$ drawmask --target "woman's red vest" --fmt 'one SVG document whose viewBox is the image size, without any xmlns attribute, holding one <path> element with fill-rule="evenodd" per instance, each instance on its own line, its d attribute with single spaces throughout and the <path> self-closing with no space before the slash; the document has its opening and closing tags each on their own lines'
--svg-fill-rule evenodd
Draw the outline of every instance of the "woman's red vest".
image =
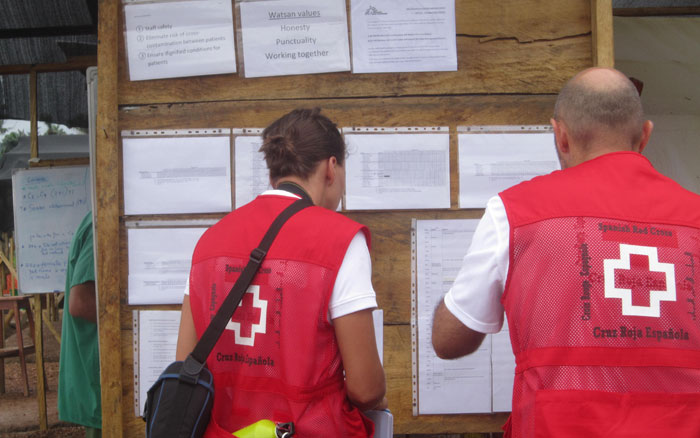
<svg viewBox="0 0 700 438">
<path fill-rule="evenodd" d="M 214 405 L 206 437 L 231 437 L 232 432 L 262 419 L 278 422 L 294 422 L 298 437 L 367 437 L 373 435 L 373 424 L 347 400 L 343 374 L 343 367 L 333 327 L 327 319 L 329 303 L 337 273 L 349 244 L 357 232 L 362 230 L 369 240 L 369 232 L 365 227 L 337 213 L 318 207 L 310 207 L 296 214 L 281 229 L 240 305 L 208 359 L 207 364 L 214 377 L 215 390 Z M 199 241 L 194 252 L 190 277 L 190 301 L 197 334 L 202 334 L 246 264 L 252 249 L 256 248 L 274 218 L 295 199 L 283 196 L 265 195 L 231 213 L 207 231 Z"/>
<path fill-rule="evenodd" d="M 700 198 L 654 170 L 646 158 L 632 151 L 607 154 L 577 166 L 518 185 L 501 193 L 510 226 L 510 267 L 503 298 L 516 364 L 512 415 L 507 426 L 514 437 L 700 437 L 700 321 L 696 318 L 700 285 Z"/>
</svg>

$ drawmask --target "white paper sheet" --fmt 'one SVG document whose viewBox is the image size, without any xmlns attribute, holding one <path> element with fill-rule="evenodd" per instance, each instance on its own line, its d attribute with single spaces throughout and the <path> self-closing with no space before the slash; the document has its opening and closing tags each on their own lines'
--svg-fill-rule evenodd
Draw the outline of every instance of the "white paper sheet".
<svg viewBox="0 0 700 438">
<path fill-rule="evenodd" d="M 455 11 L 454 0 L 352 0 L 351 18 L 352 23 L 353 73 L 441 71 L 457 71 Z"/>
<path fill-rule="evenodd" d="M 449 134 L 420 134 L 403 133 L 399 134 L 344 134 L 349 156 L 346 161 L 346 210 L 423 209 L 450 208 L 449 163 Z"/>
<path fill-rule="evenodd" d="M 227 73 L 236 72 L 236 65 L 231 0 L 199 0 L 197 1 L 178 1 L 128 4 L 124 5 L 126 29 L 126 45 L 128 54 L 130 81 Z"/>
<path fill-rule="evenodd" d="M 515 362 L 511 347 L 507 322 L 500 333 L 487 336 L 477 352 L 457 360 L 440 360 L 434 353 L 431 340 L 434 309 L 452 285 L 464 258 L 479 220 L 466 219 L 462 220 L 419 220 L 415 222 L 415 264 L 417 296 L 415 314 L 417 319 L 418 361 L 417 371 L 418 391 L 416 414 L 482 413 L 510 411 L 511 407 Z"/>
<path fill-rule="evenodd" d="M 181 311 L 135 311 L 135 326 L 134 331 L 139 333 L 135 340 L 134 355 L 136 366 L 137 378 L 135 392 L 137 410 L 138 416 L 143 416 L 148 389 L 153 385 L 159 376 L 169 364 L 175 360 L 177 341 Z"/>
<path fill-rule="evenodd" d="M 452 285 L 461 266 L 463 257 L 471 241 L 478 220 L 416 220 L 416 251 L 418 342 L 418 414 L 442 414 L 490 412 L 492 404 L 491 393 L 491 344 L 486 340 L 475 354 L 454 360 L 442 360 L 437 357 L 432 347 L 431 336 L 434 309 Z"/>
<path fill-rule="evenodd" d="M 272 188 L 269 181 L 269 171 L 265 162 L 263 153 L 258 151 L 262 144 L 262 138 L 259 136 L 238 136 L 234 138 L 235 169 L 235 206 L 237 208 L 248 203 L 264 191 Z"/>
<path fill-rule="evenodd" d="M 560 168 L 555 149 L 553 133 L 549 132 L 542 133 L 471 133 L 458 135 L 459 149 L 459 184 L 460 188 L 459 203 L 460 208 L 485 208 L 489 198 L 514 185 L 537 176 L 549 173 Z"/>
<path fill-rule="evenodd" d="M 492 363 L 493 385 L 493 412 L 510 412 L 512 408 L 512 398 L 515 368 L 515 357 L 512 351 L 509 332 L 508 322 L 504 319 L 504 324 L 500 332 L 490 335 L 492 346 L 492 355 L 491 359 Z"/>
<path fill-rule="evenodd" d="M 256 77 L 303 74 L 342 71 L 350 70 L 350 63 L 345 0 L 270 0 L 254 2 L 240 2 L 240 8 L 244 65 L 243 69 L 245 77 Z"/>
<path fill-rule="evenodd" d="M 168 137 L 123 137 L 124 194 L 125 214 L 129 215 L 146 214 L 161 214 L 227 212 L 232 211 L 231 180 L 230 136 L 191 137 L 180 136 Z"/>
<path fill-rule="evenodd" d="M 147 228 L 131 228 L 127 229 L 128 243 L 128 261 L 129 265 L 128 284 L 128 305 L 157 304 L 181 304 L 191 266 L 192 256 L 196 243 L 207 228 Z"/>
<path fill-rule="evenodd" d="M 376 342 L 380 360 L 383 365 L 383 309 L 376 309 L 372 311 L 374 327 Z"/>
</svg>

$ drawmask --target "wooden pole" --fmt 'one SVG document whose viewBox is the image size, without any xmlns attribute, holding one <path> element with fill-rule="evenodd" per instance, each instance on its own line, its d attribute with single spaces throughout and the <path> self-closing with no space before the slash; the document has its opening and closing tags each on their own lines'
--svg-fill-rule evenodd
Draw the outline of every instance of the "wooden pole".
<svg viewBox="0 0 700 438">
<path fill-rule="evenodd" d="M 120 438 L 124 437 L 122 391 L 120 304 L 119 209 L 119 192 L 118 117 L 118 68 L 119 0 L 100 0 L 98 6 L 98 102 L 96 126 L 96 153 L 93 161 L 96 167 L 95 191 L 96 195 L 95 216 L 95 239 L 98 310 L 98 324 L 100 348 L 102 418 L 102 433 L 104 438 Z"/>
<path fill-rule="evenodd" d="M 46 391 L 44 367 L 43 352 L 43 332 L 41 294 L 35 294 L 32 299 L 34 318 L 34 339 L 37 383 L 37 397 L 39 417 L 39 421 L 40 431 L 48 430 L 48 422 L 46 400 Z"/>
<path fill-rule="evenodd" d="M 613 27 L 612 0 L 592 0 L 591 4 L 592 54 L 592 61 L 594 66 L 607 67 L 614 67 L 614 40 Z"/>
<path fill-rule="evenodd" d="M 33 70 L 30 73 L 30 159 L 34 159 L 38 158 L 38 118 L 37 85 L 37 72 Z"/>
</svg>

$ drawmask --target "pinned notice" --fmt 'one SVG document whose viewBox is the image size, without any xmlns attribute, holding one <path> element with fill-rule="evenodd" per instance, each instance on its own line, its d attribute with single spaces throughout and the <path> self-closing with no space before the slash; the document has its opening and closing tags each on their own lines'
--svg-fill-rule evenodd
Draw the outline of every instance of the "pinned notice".
<svg viewBox="0 0 700 438">
<path fill-rule="evenodd" d="M 445 71 L 457 71 L 455 8 L 454 0 L 352 0 L 351 14 L 352 22 L 353 73 Z"/>
<path fill-rule="evenodd" d="M 126 25 L 126 42 L 128 54 L 130 81 L 188 76 L 209 75 L 236 72 L 236 65 L 231 0 L 201 0 L 148 3 L 131 3 L 124 6 Z"/>
<path fill-rule="evenodd" d="M 350 62 L 345 0 L 270 0 L 259 2 L 240 2 L 240 12 L 242 28 L 243 65 L 244 77 L 257 77 L 332 72 L 350 70 Z"/>
</svg>

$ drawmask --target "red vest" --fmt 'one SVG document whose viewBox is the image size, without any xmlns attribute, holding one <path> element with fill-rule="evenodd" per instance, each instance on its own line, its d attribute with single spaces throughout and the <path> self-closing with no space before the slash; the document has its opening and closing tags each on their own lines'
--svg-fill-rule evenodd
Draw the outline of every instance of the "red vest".
<svg viewBox="0 0 700 438">
<path fill-rule="evenodd" d="M 361 229 L 369 237 L 367 228 L 337 213 L 318 207 L 310 207 L 296 214 L 281 229 L 242 302 L 208 359 L 207 364 L 214 376 L 215 393 L 213 410 L 207 437 L 231 437 L 232 432 L 261 419 L 268 419 L 278 422 L 294 422 L 298 437 L 367 437 L 373 435 L 373 425 L 347 400 L 341 358 L 333 327 L 327 320 L 328 307 L 337 273 L 352 237 Z M 251 250 L 257 246 L 273 220 L 293 199 L 285 196 L 265 195 L 231 213 L 205 233 L 195 248 L 190 277 L 190 301 L 197 334 L 201 336 L 248 260 Z"/>
<path fill-rule="evenodd" d="M 511 340 L 517 363 L 513 394 L 513 412 L 508 425 L 513 437 L 700 437 L 700 324 L 696 316 L 697 293 L 700 286 L 700 197 L 681 188 L 678 184 L 656 172 L 646 158 L 637 153 L 621 152 L 604 155 L 569 169 L 533 179 L 501 193 L 510 226 L 510 268 L 502 301 L 508 318 Z"/>
</svg>

